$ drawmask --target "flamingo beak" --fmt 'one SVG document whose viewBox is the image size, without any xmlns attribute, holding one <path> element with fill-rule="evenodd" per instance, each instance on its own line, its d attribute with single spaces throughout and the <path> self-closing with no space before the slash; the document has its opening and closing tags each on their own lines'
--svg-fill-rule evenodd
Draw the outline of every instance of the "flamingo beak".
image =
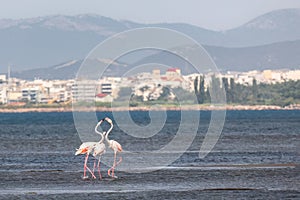
<svg viewBox="0 0 300 200">
<path fill-rule="evenodd" d="M 80 149 L 76 149 L 75 155 L 79 155 L 81 152 L 81 150 Z"/>
<path fill-rule="evenodd" d="M 82 154 L 87 152 L 87 149 L 85 148 L 83 149 L 77 149 L 77 152 L 76 150 L 75 155 L 77 155 Z"/>
</svg>

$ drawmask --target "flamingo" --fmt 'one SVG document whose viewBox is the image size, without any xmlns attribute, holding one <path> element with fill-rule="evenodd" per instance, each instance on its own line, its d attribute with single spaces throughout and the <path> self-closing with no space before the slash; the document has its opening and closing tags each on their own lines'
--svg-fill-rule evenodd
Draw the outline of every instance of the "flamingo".
<svg viewBox="0 0 300 200">
<path fill-rule="evenodd" d="M 108 143 L 110 148 L 114 151 L 114 161 L 113 165 L 108 171 L 108 175 L 114 177 L 112 178 L 116 178 L 118 177 L 114 176 L 114 170 L 118 164 L 119 165 L 122 161 L 122 157 L 120 157 L 120 159 L 116 164 L 116 157 L 118 152 L 122 152 L 122 147 L 118 142 L 114 140 L 110 140 L 108 137 L 108 136 L 111 131 L 113 127 L 113 124 L 111 119 L 107 117 L 105 119 L 111 126 L 111 127 L 107 133 L 105 134 L 105 138 L 107 142 Z M 112 174 L 109 173 L 112 172 Z"/>
<path fill-rule="evenodd" d="M 96 179 L 95 175 L 94 174 L 89 168 L 87 165 L 88 158 L 90 153 L 92 152 L 95 147 L 97 143 L 98 142 L 85 142 L 83 143 L 82 143 L 78 149 L 76 149 L 75 155 L 84 154 L 86 154 L 84 165 L 84 170 L 83 179 L 87 179 L 89 177 L 87 176 L 86 175 L 86 169 L 91 173 L 92 177 L 92 178 Z"/>
<path fill-rule="evenodd" d="M 102 155 L 105 154 L 106 150 L 106 147 L 103 141 L 104 141 L 104 137 L 106 133 L 107 132 L 104 132 L 102 133 L 97 130 L 100 124 L 102 124 L 99 122 L 95 128 L 95 132 L 101 135 L 101 140 L 95 145 L 93 155 L 95 157 L 93 171 L 93 173 L 95 168 L 96 162 L 96 157 L 99 156 L 97 167 L 99 175 L 99 178 L 102 179 L 102 176 L 100 170 L 100 160 Z M 112 129 L 109 129 L 109 133 L 111 130 Z M 100 121 L 102 122 L 104 120 Z"/>
<path fill-rule="evenodd" d="M 86 168 L 91 174 L 93 179 L 97 179 L 96 178 L 94 174 L 87 165 L 88 158 L 90 153 L 94 150 L 97 144 L 102 140 L 103 143 L 103 136 L 101 133 L 102 139 L 98 142 L 86 142 L 82 143 L 78 149 L 76 149 L 75 155 L 84 154 L 86 154 L 84 165 L 84 172 L 83 179 L 87 179 L 89 177 L 87 176 L 86 175 Z M 103 119 L 99 121 L 96 127 L 97 127 L 102 123 Z"/>
</svg>

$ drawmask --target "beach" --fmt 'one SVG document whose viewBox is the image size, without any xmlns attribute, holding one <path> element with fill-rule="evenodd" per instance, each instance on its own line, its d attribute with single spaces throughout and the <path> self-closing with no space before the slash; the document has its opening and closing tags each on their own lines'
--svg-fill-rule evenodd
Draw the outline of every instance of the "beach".
<svg viewBox="0 0 300 200">
<path fill-rule="evenodd" d="M 116 169 L 117 178 L 113 179 L 107 175 L 107 171 L 112 164 L 113 153 L 109 148 L 102 159 L 101 167 L 103 180 L 93 180 L 90 175 L 88 180 L 82 180 L 84 156 L 74 156 L 75 150 L 82 143 L 74 125 L 72 112 L 54 112 L 0 113 L 1 156 L 0 177 L 0 199 L 147 199 L 300 199 L 299 181 L 300 177 L 300 161 L 298 152 L 299 138 L 299 110 L 264 110 L 242 111 L 232 110 L 227 112 L 225 124 L 218 142 L 210 153 L 205 158 L 199 158 L 199 150 L 208 128 L 210 117 L 210 111 L 201 111 L 201 118 L 197 133 L 186 151 L 165 151 L 153 152 L 160 149 L 170 142 L 177 135 L 178 125 L 181 119 L 179 111 L 167 111 L 167 118 L 164 127 L 156 134 L 149 138 L 141 138 L 135 137 L 121 130 L 116 122 L 111 137 L 122 144 L 123 150 L 121 154 L 123 161 Z M 136 124 L 142 125 L 150 119 L 147 111 L 132 111 L 132 118 Z M 114 117 L 112 112 L 96 112 L 99 119 L 105 116 Z M 169 158 L 174 154 L 178 154 L 178 158 L 168 164 L 164 164 L 165 158 Z M 92 167 L 94 158 L 90 157 L 88 166 Z M 192 134 L 186 129 L 183 133 L 187 136 Z M 118 114 L 126 116 L 126 112 L 120 110 Z M 191 118 L 196 111 L 189 111 Z"/>
<path fill-rule="evenodd" d="M 11 172 L 6 174 L 0 173 L 2 178 L 1 182 L 7 182 L 9 185 L 1 185 L 0 196 L 1 199 L 15 199 L 19 198 L 32 199 L 84 199 L 212 199 L 247 199 L 251 198 L 260 199 L 299 199 L 300 195 L 299 189 L 295 184 L 299 179 L 299 166 L 283 166 L 276 168 L 272 166 L 251 167 L 251 166 L 244 167 L 240 166 L 235 169 L 225 168 L 195 167 L 183 168 L 167 168 L 155 172 L 138 174 L 130 173 L 118 172 L 119 179 L 113 180 L 107 177 L 102 180 L 81 180 L 81 172 L 53 170 L 27 171 L 16 173 Z M 285 185 L 284 188 L 278 188 L 279 181 L 281 185 Z"/>
</svg>

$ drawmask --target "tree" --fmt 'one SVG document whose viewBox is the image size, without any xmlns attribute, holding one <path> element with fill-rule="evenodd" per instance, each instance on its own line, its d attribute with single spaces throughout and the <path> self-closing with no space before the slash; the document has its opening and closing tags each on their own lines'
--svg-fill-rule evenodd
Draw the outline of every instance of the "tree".
<svg viewBox="0 0 300 200">
<path fill-rule="evenodd" d="M 230 87 L 228 97 L 228 102 L 233 103 L 235 103 L 235 83 L 233 78 L 230 78 Z"/>
<path fill-rule="evenodd" d="M 194 81 L 194 91 L 197 99 L 197 103 L 199 103 L 199 97 L 200 93 L 199 95 L 198 83 L 199 85 L 198 81 L 198 77 L 196 77 Z"/>
<path fill-rule="evenodd" d="M 229 88 L 228 79 L 224 77 L 222 79 L 222 85 L 225 91 L 227 101 L 230 102 L 231 101 L 229 93 Z"/>
<path fill-rule="evenodd" d="M 202 104 L 204 103 L 206 94 L 205 93 L 205 89 L 204 84 L 205 84 L 204 80 L 204 76 L 200 76 L 198 80 L 198 77 L 195 78 L 194 82 L 194 86 L 195 96 L 196 94 L 198 104 Z"/>
<path fill-rule="evenodd" d="M 222 102 L 223 98 L 223 92 L 221 86 L 220 79 L 214 76 L 212 76 L 211 79 L 210 91 L 208 92 L 210 92 L 210 96 L 215 98 L 213 98 L 215 102 L 212 103 L 218 103 Z M 211 99 L 212 101 L 212 98 Z"/>
<path fill-rule="evenodd" d="M 204 80 L 204 76 L 200 76 L 200 80 L 199 91 L 199 95 L 198 102 L 199 104 L 203 104 L 205 99 L 205 93 Z"/>
<path fill-rule="evenodd" d="M 252 82 L 252 103 L 255 104 L 256 104 L 257 100 L 258 92 L 257 82 L 255 78 L 254 78 Z"/>
</svg>

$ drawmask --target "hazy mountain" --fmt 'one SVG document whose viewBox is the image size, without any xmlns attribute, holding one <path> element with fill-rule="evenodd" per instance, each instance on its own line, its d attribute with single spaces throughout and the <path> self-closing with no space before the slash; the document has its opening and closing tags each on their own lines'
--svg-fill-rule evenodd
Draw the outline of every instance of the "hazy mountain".
<svg viewBox="0 0 300 200">
<path fill-rule="evenodd" d="M 133 28 L 153 26 L 173 29 L 179 31 L 188 35 L 204 45 L 229 47 L 238 47 L 255 46 L 279 42 L 296 40 L 300 39 L 300 9 L 286 9 L 271 12 L 258 17 L 239 27 L 229 30 L 221 32 L 209 30 L 187 24 L 177 23 L 147 24 L 141 24 L 128 21 L 120 21 L 109 18 L 96 15 L 59 16 L 52 16 L 15 20 L 6 19 L 0 20 L 0 43 L 2 47 L 0 50 L 0 72 L 7 68 L 8 63 L 13 65 L 13 69 L 18 70 L 34 68 L 41 66 L 49 66 L 69 60 L 79 60 L 84 58 L 88 53 L 93 48 L 107 37 L 119 32 Z"/>
<path fill-rule="evenodd" d="M 44 67 L 33 69 L 21 71 L 12 71 L 11 73 L 12 77 L 20 78 L 22 79 L 31 80 L 37 78 L 48 80 L 61 79 L 59 80 L 68 79 L 74 79 L 76 76 L 76 74 L 79 69 L 82 62 L 82 60 L 73 60 L 65 63 L 61 63 L 61 64 L 49 67 Z"/>
<path fill-rule="evenodd" d="M 211 46 L 203 46 L 214 60 L 220 71 L 244 71 L 253 70 L 276 69 L 281 69 L 285 68 L 294 69 L 299 69 L 300 63 L 299 54 L 300 44 L 300 40 L 289 42 L 283 42 L 253 47 L 235 48 L 231 48 Z M 193 67 L 192 67 L 181 59 L 167 52 L 162 52 L 156 53 L 150 52 L 148 56 L 142 59 L 138 62 L 135 62 L 131 64 L 125 64 L 124 61 L 118 61 L 112 64 L 105 73 L 105 76 L 122 76 L 134 66 L 142 65 L 148 63 L 160 63 L 169 66 L 181 68 L 183 74 L 194 73 Z M 75 78 L 81 64 L 83 60 L 75 60 L 50 67 L 46 67 L 18 72 L 13 72 L 12 75 L 19 78 L 28 79 L 40 78 L 45 79 L 66 79 Z M 109 63 L 102 60 L 97 60 L 96 62 Z M 94 68 L 98 63 L 94 63 Z"/>
<path fill-rule="evenodd" d="M 236 28 L 220 32 L 207 30 L 201 28 L 186 24 L 154 24 L 156 26 L 173 29 L 179 31 L 188 35 L 193 38 L 200 43 L 204 45 L 208 45 L 228 47 L 241 47 L 256 46 L 284 41 L 291 41 L 300 39 L 300 9 L 285 9 L 281 10 L 276 10 L 260 16 L 252 20 L 247 23 Z"/>
<path fill-rule="evenodd" d="M 220 70 L 225 71 L 244 71 L 253 70 L 276 69 L 300 69 L 300 60 L 299 56 L 300 52 L 300 40 L 295 41 L 291 41 L 275 43 L 272 44 L 253 47 L 232 48 L 220 47 L 213 47 L 207 46 L 205 47 L 212 57 Z"/>
<path fill-rule="evenodd" d="M 220 71 L 246 71 L 253 70 L 276 69 L 295 69 L 300 68 L 300 60 L 299 56 L 300 50 L 300 40 L 295 41 L 290 41 L 275 43 L 267 45 L 263 45 L 254 47 L 230 48 L 231 47 L 203 46 L 209 55 L 214 61 Z M 179 67 L 182 69 L 183 73 L 194 73 L 193 67 L 188 63 L 179 57 L 167 52 L 163 51 L 147 57 L 135 64 L 136 66 L 141 65 L 147 63 L 158 63 L 163 64 L 168 66 Z M 188 54 L 193 54 L 193 48 L 190 48 L 190 53 Z"/>
<path fill-rule="evenodd" d="M 218 46 L 233 46 L 238 47 L 253 46 L 278 42 L 283 41 L 291 41 L 300 39 L 300 9 L 284 9 L 271 12 L 258 17 L 243 25 L 234 29 L 223 32 L 226 39 L 223 44 Z"/>
<path fill-rule="evenodd" d="M 84 60 L 71 60 L 66 62 L 56 65 L 48 67 L 41 67 L 27 70 L 17 71 L 11 71 L 11 76 L 14 77 L 23 79 L 27 80 L 40 79 L 53 80 L 57 79 L 59 80 L 72 79 L 76 78 L 82 64 Z M 95 60 L 85 61 L 90 63 L 85 65 L 92 68 L 94 70 L 97 66 L 101 65 L 103 68 L 103 64 L 109 66 L 106 70 L 102 76 L 121 76 L 125 74 L 130 68 L 127 64 L 122 61 L 117 61 L 111 62 L 106 60 L 99 59 Z M 83 68 L 88 72 L 89 72 L 87 68 Z M 85 75 L 82 72 L 81 75 Z"/>
</svg>

